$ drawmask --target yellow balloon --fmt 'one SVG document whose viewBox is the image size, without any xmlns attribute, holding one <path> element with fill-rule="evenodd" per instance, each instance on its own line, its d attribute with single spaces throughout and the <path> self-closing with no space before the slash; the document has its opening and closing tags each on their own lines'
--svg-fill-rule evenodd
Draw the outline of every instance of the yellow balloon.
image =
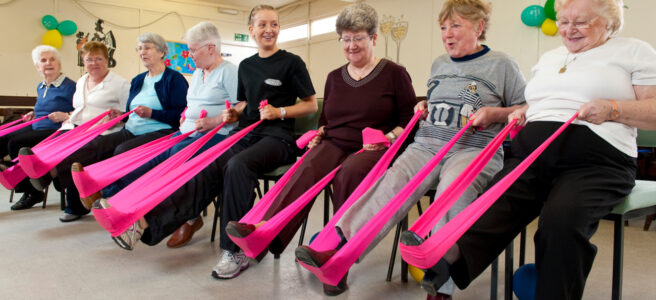
<svg viewBox="0 0 656 300">
<path fill-rule="evenodd" d="M 49 45 L 58 48 L 62 45 L 62 36 L 58 30 L 54 29 L 50 30 L 49 30 L 43 35 L 42 42 L 45 45 Z"/>
<path fill-rule="evenodd" d="M 408 265 L 408 269 L 411 276 L 414 279 L 420 284 L 424 276 L 424 271 L 412 265 Z"/>
<path fill-rule="evenodd" d="M 553 36 L 557 34 L 558 30 L 558 28 L 554 20 L 548 18 L 542 23 L 541 28 L 542 32 L 546 35 Z"/>
</svg>

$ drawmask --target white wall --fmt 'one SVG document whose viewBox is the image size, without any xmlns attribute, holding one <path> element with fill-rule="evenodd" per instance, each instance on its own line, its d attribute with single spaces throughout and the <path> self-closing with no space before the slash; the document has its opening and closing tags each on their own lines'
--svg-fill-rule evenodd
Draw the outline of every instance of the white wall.
<svg viewBox="0 0 656 300">
<path fill-rule="evenodd" d="M 248 34 L 246 12 L 234 16 L 219 14 L 217 8 L 212 6 L 184 5 L 174 2 L 158 0 L 137 1 L 119 0 L 104 1 L 98 0 L 75 1 L 69 0 L 17 0 L 8 5 L 0 7 L 0 65 L 4 67 L 0 75 L 0 95 L 36 96 L 35 88 L 41 77 L 34 69 L 30 54 L 32 49 L 41 43 L 41 39 L 46 30 L 41 24 L 41 18 L 47 14 L 53 15 L 60 21 L 69 19 L 77 23 L 79 31 L 89 32 L 93 35 L 96 19 L 79 7 L 76 2 L 93 14 L 105 20 L 105 32 L 111 30 L 116 38 L 117 49 L 115 53 L 117 64 L 113 71 L 128 79 L 145 70 L 141 64 L 135 51 L 137 36 L 144 32 L 157 32 L 167 40 L 182 41 L 185 30 L 203 20 L 212 21 L 218 28 L 223 40 L 239 47 L 244 47 L 245 43 L 232 41 L 235 33 Z M 76 81 L 83 73 L 83 69 L 76 66 L 77 60 L 76 36 L 66 36 L 60 49 L 63 59 L 63 72 Z M 151 25 L 136 29 L 122 28 L 107 23 L 112 22 L 122 26 L 137 27 L 147 24 L 169 12 L 176 12 Z"/>
<path fill-rule="evenodd" d="M 139 29 L 126 29 L 106 24 L 105 31 L 112 30 L 117 40 L 116 57 L 118 64 L 114 71 L 128 79 L 144 71 L 134 50 L 137 36 L 143 32 L 157 32 L 169 40 L 180 41 L 186 29 L 203 20 L 208 20 L 217 25 L 224 41 L 231 41 L 235 33 L 247 33 L 246 12 L 234 16 L 219 14 L 214 6 L 186 5 L 175 2 L 160 0 L 137 1 L 127 0 L 87 0 L 83 1 L 63 0 L 17 0 L 8 5 L 0 6 L 0 60 L 3 70 L 0 74 L 0 95 L 35 95 L 35 87 L 40 78 L 33 66 L 30 56 L 31 49 L 40 43 L 42 35 L 47 31 L 40 23 L 42 15 L 51 14 L 61 20 L 69 19 L 75 21 L 82 32 L 93 32 L 95 19 L 77 6 L 76 2 L 105 20 L 127 26 L 138 26 L 146 24 L 168 12 L 177 12 L 180 16 L 170 15 L 152 25 Z M 444 0 L 368 0 L 377 10 L 381 18 L 383 14 L 397 16 L 403 15 L 409 22 L 409 33 L 402 43 L 399 62 L 406 67 L 412 77 L 416 95 L 425 95 L 430 66 L 435 57 L 444 54 L 436 19 Z M 531 0 L 492 0 L 493 10 L 487 44 L 493 49 L 508 53 L 515 58 L 526 76 L 541 54 L 560 45 L 560 38 L 544 36 L 537 28 L 529 28 L 520 22 L 521 11 L 528 5 L 537 4 L 543 5 L 545 1 Z M 310 41 L 293 41 L 280 46 L 301 56 L 307 64 L 318 96 L 323 96 L 325 78 L 328 72 L 346 63 L 341 46 L 337 41 L 336 32 L 313 37 Z M 650 28 L 656 6 L 656 1 L 631 0 L 625 17 L 626 25 L 621 35 L 635 37 L 656 45 L 656 36 Z M 290 26 L 338 13 L 348 3 L 337 0 L 314 0 L 308 5 L 299 5 L 280 12 L 282 27 Z M 61 50 L 64 62 L 63 71 L 74 80 L 81 76 L 83 70 L 76 66 L 76 48 L 74 36 L 65 37 Z M 380 36 L 374 53 L 379 57 L 384 57 L 384 38 Z M 396 58 L 396 46 L 390 38 L 388 52 L 389 57 Z M 230 43 L 243 47 L 238 41 Z"/>
<path fill-rule="evenodd" d="M 445 54 L 436 20 L 444 0 L 369 0 L 365 2 L 375 7 L 381 19 L 383 15 L 403 16 L 409 23 L 409 33 L 401 44 L 400 63 L 406 67 L 412 78 L 416 95 L 426 95 L 426 83 L 430 74 L 430 65 L 437 56 Z M 491 0 L 493 8 L 486 44 L 492 49 L 508 53 L 518 62 L 525 77 L 529 77 L 531 68 L 537 61 L 540 55 L 549 50 L 561 45 L 560 36 L 545 36 L 538 28 L 525 26 L 520 19 L 521 11 L 529 5 L 536 4 L 543 5 L 547 1 L 525 0 Z M 341 47 L 337 41 L 337 33 L 332 33 L 311 40 L 308 48 L 304 43 L 292 42 L 281 46 L 304 57 L 310 56 L 309 66 L 318 96 L 323 95 L 326 73 L 346 63 Z M 625 11 L 625 27 L 620 36 L 638 37 L 656 47 L 656 37 L 649 25 L 653 24 L 653 12 L 656 8 L 656 1 L 633 1 L 627 1 L 629 9 Z M 383 36 L 379 34 L 375 55 L 383 58 L 385 53 Z M 389 56 L 396 60 L 396 45 L 390 38 L 388 52 Z M 335 13 L 340 11 L 336 8 Z"/>
</svg>

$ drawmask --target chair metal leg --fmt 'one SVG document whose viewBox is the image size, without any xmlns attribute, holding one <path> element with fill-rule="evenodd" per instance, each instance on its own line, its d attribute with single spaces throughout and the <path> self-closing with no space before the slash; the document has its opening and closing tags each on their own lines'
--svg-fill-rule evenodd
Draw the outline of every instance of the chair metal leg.
<svg viewBox="0 0 656 300">
<path fill-rule="evenodd" d="M 393 245 L 392 251 L 390 259 L 386 281 L 391 281 L 391 279 L 395 263 L 396 254 L 401 231 L 402 229 L 402 225 L 403 221 L 401 221 L 401 222 L 397 224 Z"/>
<path fill-rule="evenodd" d="M 298 245 L 299 247 L 303 245 L 304 238 L 306 229 L 309 216 L 305 218 L 301 228 L 301 230 Z"/>
<path fill-rule="evenodd" d="M 329 185 L 324 190 L 324 223 L 323 221 L 324 226 L 328 223 L 330 216 L 330 200 L 332 196 L 332 190 Z"/>
<path fill-rule="evenodd" d="M 497 300 L 498 286 L 498 259 L 496 259 L 492 262 L 491 267 L 491 271 L 490 290 L 490 300 Z"/>
<path fill-rule="evenodd" d="M 262 192 L 259 186 L 259 182 L 255 189 L 259 199 L 262 199 Z"/>
<path fill-rule="evenodd" d="M 520 246 L 519 261 L 519 265 L 520 267 L 524 265 L 525 263 L 525 258 L 526 238 L 526 227 L 524 227 L 521 232 L 520 235 Z"/>
<path fill-rule="evenodd" d="M 264 185 L 264 193 L 266 194 L 269 190 L 269 180 L 267 179 L 263 179 Z"/>
<path fill-rule="evenodd" d="M 215 238 L 216 229 L 220 212 L 220 206 L 222 205 L 222 201 L 220 201 L 221 197 L 222 196 L 218 196 L 214 199 L 213 203 L 215 208 L 214 211 L 213 223 L 212 227 L 211 238 L 211 242 L 214 242 Z"/>
<path fill-rule="evenodd" d="M 654 221 L 656 218 L 656 214 L 651 214 L 653 215 L 649 215 L 646 217 L 643 229 L 644 231 L 648 231 L 651 225 L 652 221 Z"/>
<path fill-rule="evenodd" d="M 44 199 L 42 205 L 42 209 L 45 209 L 46 207 L 47 200 L 49 188 L 50 184 L 49 183 L 47 187 L 46 185 L 46 187 L 43 192 L 44 192 Z"/>
<path fill-rule="evenodd" d="M 407 283 L 408 281 L 408 264 L 402 258 L 401 261 L 401 278 L 402 282 Z M 406 216 L 402 222 L 402 231 L 407 231 L 408 229 L 408 217 Z M 398 239 L 395 244 L 395 246 L 398 246 Z"/>
<path fill-rule="evenodd" d="M 513 300 L 513 285 L 512 281 L 513 277 L 513 253 L 514 249 L 512 240 L 506 248 L 505 253 L 505 270 L 504 274 L 505 278 L 505 284 L 504 299 L 509 300 Z"/>
<path fill-rule="evenodd" d="M 13 201 L 14 193 L 14 189 L 11 189 L 10 191 L 10 195 L 9 202 L 12 203 Z"/>
<path fill-rule="evenodd" d="M 622 296 L 623 258 L 623 249 L 624 229 L 623 225 L 624 221 L 624 216 L 622 215 L 615 220 L 614 225 L 614 231 L 613 254 L 613 264 L 612 287 L 612 295 L 611 299 L 616 300 L 620 300 Z"/>
</svg>

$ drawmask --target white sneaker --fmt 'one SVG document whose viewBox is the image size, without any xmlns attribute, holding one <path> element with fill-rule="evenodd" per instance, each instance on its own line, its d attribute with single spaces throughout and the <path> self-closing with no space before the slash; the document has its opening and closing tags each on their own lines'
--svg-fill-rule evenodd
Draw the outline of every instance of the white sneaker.
<svg viewBox="0 0 656 300">
<path fill-rule="evenodd" d="M 142 235 L 144 230 L 141 226 L 140 221 L 138 220 L 119 236 L 111 238 L 116 242 L 116 244 L 120 247 L 126 250 L 133 250 L 140 239 Z"/>
<path fill-rule="evenodd" d="M 238 276 L 241 272 L 249 267 L 249 259 L 245 256 L 243 252 L 233 253 L 227 250 L 223 250 L 222 256 L 217 264 L 213 267 L 212 276 L 218 279 L 230 279 Z"/>
</svg>

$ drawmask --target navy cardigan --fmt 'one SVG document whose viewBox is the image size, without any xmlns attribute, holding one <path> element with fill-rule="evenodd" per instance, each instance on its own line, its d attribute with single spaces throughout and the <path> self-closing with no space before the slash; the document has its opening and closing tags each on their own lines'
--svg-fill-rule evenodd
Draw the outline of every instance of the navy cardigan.
<svg viewBox="0 0 656 300">
<path fill-rule="evenodd" d="M 181 114 L 187 104 L 186 98 L 188 86 L 188 83 L 184 76 L 178 72 L 167 67 L 164 72 L 161 79 L 153 85 L 163 110 L 152 110 L 151 118 L 160 122 L 168 124 L 175 129 L 179 129 Z M 126 111 L 129 111 L 130 104 L 134 97 L 141 91 L 144 79 L 148 72 L 143 72 L 132 79 L 128 100 L 127 99 Z"/>
</svg>

